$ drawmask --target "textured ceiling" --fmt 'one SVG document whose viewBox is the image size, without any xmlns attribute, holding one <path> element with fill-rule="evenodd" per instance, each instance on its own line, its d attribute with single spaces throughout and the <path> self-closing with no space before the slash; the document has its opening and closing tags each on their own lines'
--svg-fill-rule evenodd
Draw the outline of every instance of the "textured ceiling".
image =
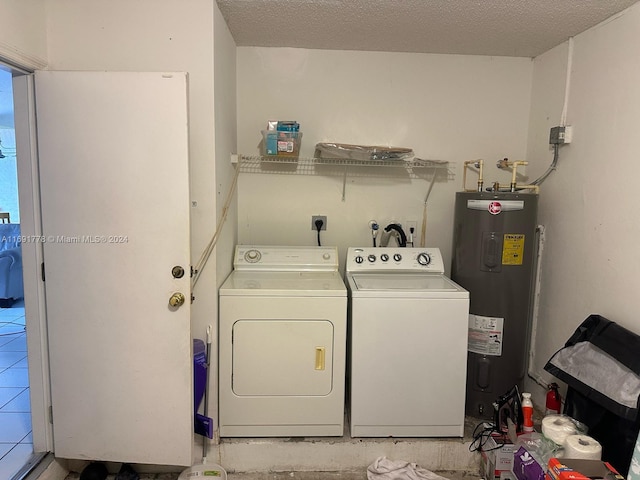
<svg viewBox="0 0 640 480">
<path fill-rule="evenodd" d="M 632 5 L 640 0 L 216 0 L 238 46 L 294 47 L 320 49 L 383 51 L 534 57 L 578 34 Z"/>
</svg>

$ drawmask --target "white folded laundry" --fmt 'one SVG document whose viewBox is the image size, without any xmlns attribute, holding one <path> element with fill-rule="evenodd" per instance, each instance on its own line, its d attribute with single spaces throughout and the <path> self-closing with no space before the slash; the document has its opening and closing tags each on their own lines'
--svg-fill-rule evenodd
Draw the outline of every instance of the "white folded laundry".
<svg viewBox="0 0 640 480">
<path fill-rule="evenodd" d="M 411 463 L 403 460 L 398 461 L 390 460 L 385 457 L 378 457 L 367 469 L 367 476 L 368 480 L 449 480 L 427 469 L 419 467 L 416 463 Z"/>
</svg>

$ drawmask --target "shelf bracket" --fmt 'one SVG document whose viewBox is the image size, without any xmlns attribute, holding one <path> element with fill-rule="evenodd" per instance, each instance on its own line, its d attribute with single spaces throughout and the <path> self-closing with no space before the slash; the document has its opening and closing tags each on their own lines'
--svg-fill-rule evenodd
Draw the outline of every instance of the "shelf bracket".
<svg viewBox="0 0 640 480">
<path fill-rule="evenodd" d="M 347 175 L 348 165 L 345 164 L 344 169 L 343 177 L 342 196 L 342 202 L 345 202 L 346 198 L 346 187 Z"/>
</svg>

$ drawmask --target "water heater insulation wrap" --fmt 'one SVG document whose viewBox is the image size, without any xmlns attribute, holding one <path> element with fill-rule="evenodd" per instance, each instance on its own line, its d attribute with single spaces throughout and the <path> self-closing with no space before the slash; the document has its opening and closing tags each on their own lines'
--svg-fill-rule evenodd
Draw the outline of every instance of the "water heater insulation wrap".
<svg viewBox="0 0 640 480">
<path fill-rule="evenodd" d="M 457 192 L 456 197 L 451 278 L 470 292 L 469 341 L 467 367 L 466 413 L 473 416 L 491 418 L 493 414 L 493 402 L 516 385 L 522 390 L 529 347 L 531 308 L 535 258 L 538 194 L 532 193 Z"/>
</svg>

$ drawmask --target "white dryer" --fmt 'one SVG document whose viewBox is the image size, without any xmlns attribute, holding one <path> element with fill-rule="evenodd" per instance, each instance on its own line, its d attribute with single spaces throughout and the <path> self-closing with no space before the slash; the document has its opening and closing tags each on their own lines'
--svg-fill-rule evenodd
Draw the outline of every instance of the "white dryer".
<svg viewBox="0 0 640 480">
<path fill-rule="evenodd" d="M 334 247 L 236 246 L 234 269 L 219 290 L 219 428 L 221 437 L 306 436 L 342 436 L 344 432 L 347 294 L 344 282 L 338 271 L 338 252 Z"/>
<path fill-rule="evenodd" d="M 442 257 L 438 248 L 349 248 L 346 261 L 346 277 L 350 298 L 349 310 L 350 344 L 350 383 L 349 402 L 350 432 L 352 437 L 462 437 L 464 432 L 469 293 L 445 276 Z"/>
</svg>

